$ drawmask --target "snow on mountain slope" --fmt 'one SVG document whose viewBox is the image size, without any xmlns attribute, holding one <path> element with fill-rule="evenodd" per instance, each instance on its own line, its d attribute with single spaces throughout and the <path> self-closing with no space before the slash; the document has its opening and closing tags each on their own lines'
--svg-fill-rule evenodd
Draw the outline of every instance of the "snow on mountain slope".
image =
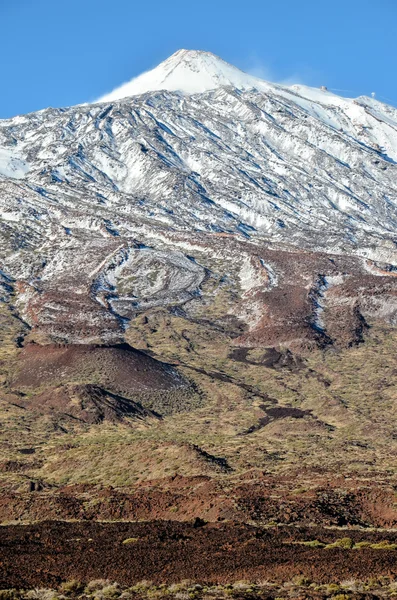
<svg viewBox="0 0 397 600">
<path fill-rule="evenodd" d="M 197 308 L 208 300 L 203 289 L 209 279 L 216 290 L 233 289 L 244 305 L 230 309 L 249 326 L 273 327 L 261 294 L 278 295 L 286 268 L 275 258 L 258 259 L 259 248 L 288 249 L 298 260 L 312 252 L 318 257 L 304 277 L 296 272 L 289 274 L 288 286 L 300 277 L 301 333 L 310 322 L 318 328 L 319 319 L 310 312 L 315 302 L 326 316 L 323 295 L 335 296 L 343 284 L 324 292 L 323 277 L 345 282 L 345 273 L 368 277 L 370 282 L 384 280 L 392 287 L 397 255 L 397 110 L 365 97 L 352 100 L 303 86 L 287 87 L 266 83 L 243 73 L 209 53 L 181 51 L 150 72 L 124 86 L 102 102 L 63 109 L 50 109 L 0 122 L 0 269 L 13 284 L 24 319 L 57 338 L 79 341 L 122 337 L 128 319 L 151 306 Z M 386 305 L 368 304 L 368 314 L 394 315 L 394 301 Z M 328 254 L 349 257 L 339 271 L 319 257 Z M 353 310 L 358 294 L 349 289 L 344 303 Z M 245 278 L 246 264 L 256 273 Z M 267 287 L 267 280 L 278 281 L 277 285 Z"/>
<path fill-rule="evenodd" d="M 11 150 L 7 148 L 0 148 L 0 177 L 7 177 L 15 179 L 22 179 L 28 171 L 29 167 L 26 161 L 22 160 Z"/>
<path fill-rule="evenodd" d="M 397 145 L 395 141 L 397 122 L 397 110 L 370 98 L 364 97 L 353 99 L 340 97 L 324 89 L 317 89 L 302 85 L 285 86 L 270 83 L 248 74 L 229 64 L 212 53 L 192 50 L 179 50 L 155 68 L 137 77 L 99 99 L 98 102 L 110 102 L 150 92 L 163 90 L 180 92 L 185 95 L 201 93 L 224 87 L 229 87 L 239 90 L 253 90 L 276 94 L 294 102 L 315 117 L 334 127 L 344 129 L 353 135 L 365 135 L 363 129 L 374 130 L 369 136 L 373 142 L 386 150 L 393 159 L 397 159 Z"/>
<path fill-rule="evenodd" d="M 109 102 L 130 96 L 158 90 L 178 91 L 185 94 L 201 93 L 224 86 L 229 86 L 239 89 L 247 89 L 256 88 L 265 90 L 268 86 L 264 81 L 245 73 L 209 52 L 186 50 L 182 49 L 178 51 L 151 71 L 146 72 L 123 85 L 112 92 L 102 97 L 99 101 L 104 102 Z"/>
</svg>

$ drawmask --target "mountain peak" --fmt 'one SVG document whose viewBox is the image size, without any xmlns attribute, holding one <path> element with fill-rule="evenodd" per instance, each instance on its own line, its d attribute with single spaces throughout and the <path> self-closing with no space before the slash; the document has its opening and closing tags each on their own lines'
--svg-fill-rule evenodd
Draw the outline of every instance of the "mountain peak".
<svg viewBox="0 0 397 600">
<path fill-rule="evenodd" d="M 135 78 L 101 98 L 99 101 L 112 101 L 156 90 L 178 91 L 184 94 L 190 94 L 199 93 L 225 86 L 232 86 L 239 89 L 263 88 L 268 84 L 260 79 L 250 75 L 233 66 L 211 52 L 195 50 L 180 49 L 153 69 Z"/>
<path fill-rule="evenodd" d="M 208 51 L 201 50 L 183 49 L 179 49 L 163 62 L 167 62 L 176 59 L 185 59 L 190 60 L 198 59 L 202 57 L 211 57 L 217 60 L 222 61 L 222 59 L 213 53 Z"/>
</svg>

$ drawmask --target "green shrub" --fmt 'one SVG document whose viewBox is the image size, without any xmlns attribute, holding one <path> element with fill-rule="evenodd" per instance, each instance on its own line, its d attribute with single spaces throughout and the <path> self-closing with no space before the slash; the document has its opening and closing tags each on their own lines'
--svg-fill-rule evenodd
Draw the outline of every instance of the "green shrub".
<svg viewBox="0 0 397 600">
<path fill-rule="evenodd" d="M 119 585 L 117 584 L 111 584 L 104 587 L 103 586 L 102 592 L 103 598 L 105 598 L 110 600 L 119 597 L 121 593 L 121 589 Z"/>
<path fill-rule="evenodd" d="M 327 585 L 327 590 L 328 594 L 329 594 L 333 593 L 334 594 L 341 591 L 341 589 L 339 585 L 335 583 L 330 583 L 332 584 Z"/>
<path fill-rule="evenodd" d="M 298 576 L 296 576 L 293 581 L 295 585 L 300 586 L 308 586 L 312 583 L 310 579 L 302 575 Z"/>
<path fill-rule="evenodd" d="M 61 591 L 65 593 L 66 594 L 78 593 L 83 592 L 84 588 L 84 585 L 76 580 L 69 580 L 71 581 L 64 582 L 60 587 Z"/>
<path fill-rule="evenodd" d="M 397 544 L 389 543 L 389 542 L 385 540 L 378 543 L 372 544 L 371 543 L 371 548 L 377 550 L 396 550 L 397 548 Z"/>
<path fill-rule="evenodd" d="M 305 541 L 300 543 L 303 545 L 313 548 L 324 548 L 325 546 L 326 545 L 318 540 L 312 540 L 310 541 Z"/>
<path fill-rule="evenodd" d="M 86 586 L 84 592 L 89 593 L 102 590 L 105 587 L 111 584 L 112 583 L 108 580 L 102 579 L 96 579 L 98 580 L 93 580 L 89 582 Z"/>
<path fill-rule="evenodd" d="M 138 593 L 144 593 L 146 592 L 154 586 L 152 585 L 154 585 L 152 581 L 143 580 L 143 581 L 137 583 L 133 586 L 131 587 L 131 591 Z"/>
<path fill-rule="evenodd" d="M 17 600 L 18 597 L 17 592 L 17 591 L 13 589 L 8 589 L 10 590 L 0 590 L 0 600 Z"/>
<path fill-rule="evenodd" d="M 371 542 L 366 541 L 363 541 L 359 542 L 354 545 L 354 549 L 369 548 L 372 546 Z"/>
<path fill-rule="evenodd" d="M 351 549 L 354 547 L 354 543 L 352 539 L 345 537 L 347 538 L 343 538 L 339 539 L 332 543 L 325 546 L 325 548 L 334 548 Z"/>
</svg>

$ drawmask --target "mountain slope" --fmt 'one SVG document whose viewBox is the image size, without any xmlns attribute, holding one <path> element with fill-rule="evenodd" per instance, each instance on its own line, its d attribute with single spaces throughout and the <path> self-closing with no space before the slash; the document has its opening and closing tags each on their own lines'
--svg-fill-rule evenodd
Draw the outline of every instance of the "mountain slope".
<svg viewBox="0 0 397 600">
<path fill-rule="evenodd" d="M 86 343 L 123 340 L 130 321 L 147 309 L 179 307 L 190 318 L 196 318 L 226 295 L 230 298 L 215 321 L 228 323 L 236 338 L 265 345 L 339 341 L 346 343 L 360 337 L 360 319 L 382 318 L 392 323 L 395 317 L 394 284 L 397 214 L 397 111 L 370 98 L 347 99 L 303 86 L 284 87 L 254 79 L 209 53 L 182 50 L 154 69 L 114 93 L 113 98 L 133 94 L 124 99 L 62 109 L 50 109 L 0 122 L 0 183 L 1 231 L 0 266 L 22 318 L 40 335 L 51 339 Z M 332 323 L 333 313 L 343 313 L 347 329 L 340 333 Z M 279 308 L 284 286 L 290 291 Z"/>
<path fill-rule="evenodd" d="M 397 112 L 369 98 L 348 99 L 302 86 L 285 87 L 252 79 L 210 54 L 183 51 L 130 85 L 128 97 L 61 109 L 50 109 L 0 122 L 0 521 L 39 521 L 43 519 L 120 521 L 193 520 L 197 532 L 206 521 L 247 522 L 268 527 L 286 525 L 295 559 L 294 526 L 369 527 L 396 528 L 397 364 L 395 359 L 397 311 Z M 332 539 L 329 528 L 307 537 L 310 544 Z M 129 568 L 135 543 L 123 547 Z M 343 578 L 356 577 L 343 559 Z M 148 550 L 158 542 L 141 538 Z M 235 572 L 235 554 L 226 548 Z M 346 553 L 340 546 L 323 552 Z M 43 577 L 34 565 L 34 582 Z"/>
<path fill-rule="evenodd" d="M 170 91 L 178 91 L 184 94 L 191 94 L 200 93 L 226 86 L 241 89 L 250 89 L 255 88 L 264 90 L 269 87 L 266 83 L 258 78 L 248 75 L 209 52 L 186 50 L 182 49 L 178 51 L 151 71 L 146 72 L 101 98 L 101 102 L 109 102 L 122 99 L 128 96 L 137 95 L 151 91 L 165 90 Z"/>
</svg>

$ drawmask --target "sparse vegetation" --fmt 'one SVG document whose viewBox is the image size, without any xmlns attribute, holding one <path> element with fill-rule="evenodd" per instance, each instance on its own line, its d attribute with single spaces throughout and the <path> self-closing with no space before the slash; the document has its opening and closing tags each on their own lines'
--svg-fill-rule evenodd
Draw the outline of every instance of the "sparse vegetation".
<svg viewBox="0 0 397 600">
<path fill-rule="evenodd" d="M 397 332 L 373 327 L 364 345 L 336 353 L 310 352 L 300 370 L 265 367 L 261 365 L 265 353 L 253 348 L 249 364 L 232 358 L 233 344 L 227 333 L 209 331 L 208 327 L 159 310 L 151 313 L 146 324 L 141 316 L 133 322 L 128 335 L 134 346 L 155 348 L 157 358 L 174 363 L 200 390 L 201 404 L 175 416 L 171 414 L 158 421 L 143 420 L 127 423 L 88 426 L 64 416 L 44 415 L 24 409 L 5 383 L 1 392 L 0 415 L 3 425 L 0 435 L 0 488 L 26 486 L 26 478 L 41 481 L 43 485 L 98 484 L 120 488 L 130 488 L 143 481 L 153 481 L 177 474 L 183 476 L 209 475 L 221 481 L 230 479 L 232 487 L 246 471 L 264 470 L 275 477 L 293 472 L 296 479 L 291 495 L 306 501 L 315 489 L 310 471 L 325 463 L 328 472 L 345 473 L 367 485 L 376 466 L 378 484 L 387 488 L 395 473 L 394 453 L 397 449 L 397 416 L 394 410 L 394 379 L 397 387 L 397 371 L 394 367 L 394 346 L 397 340 Z M 269 418 L 267 424 L 243 436 L 274 406 L 298 409 L 308 414 L 303 418 L 287 417 Z M 211 456 L 223 458 L 232 469 L 228 472 L 222 471 L 194 449 L 195 446 Z M 26 457 L 23 472 L 16 466 L 21 462 L 19 448 L 36 447 L 34 458 Z M 15 462 L 15 470 L 2 471 L 1 462 Z M 169 511 L 181 517 L 183 511 L 177 506 Z M 280 515 L 269 515 L 266 522 L 279 521 Z M 388 377 L 388 386 L 383 385 L 385 373 Z M 13 352 L 9 365 L 16 358 Z M 190 346 L 194 339 L 195 350 Z"/>
<path fill-rule="evenodd" d="M 350 538 L 344 538 L 338 539 L 331 543 L 325 543 L 317 540 L 305 541 L 298 541 L 294 543 L 313 548 L 323 548 L 327 549 L 340 548 L 346 550 L 358 550 L 362 549 L 383 550 L 397 550 L 397 544 L 389 542 L 385 540 L 377 543 L 373 543 L 366 541 L 355 542 Z"/>
<path fill-rule="evenodd" d="M 352 539 L 347 537 L 345 538 L 338 539 L 332 543 L 326 545 L 325 548 L 327 549 L 336 548 L 340 548 L 345 550 L 349 550 L 353 548 L 354 547 L 354 543 Z"/>
<path fill-rule="evenodd" d="M 378 550 L 396 550 L 397 548 L 397 544 L 393 543 L 390 543 L 386 541 L 382 541 L 380 542 L 375 544 L 371 544 L 371 549 Z"/>
<path fill-rule="evenodd" d="M 322 548 L 326 546 L 327 545 L 317 540 L 311 540 L 313 541 L 309 541 L 299 542 L 303 545 L 313 548 Z"/>
<path fill-rule="evenodd" d="M 0 600 L 119 600 L 185 600 L 219 600 L 232 598 L 239 599 L 254 599 L 283 600 L 300 597 L 309 600 L 313 599 L 322 600 L 365 600 L 370 597 L 374 600 L 384 598 L 395 597 L 397 582 L 390 577 L 386 577 L 381 581 L 372 580 L 362 581 L 353 580 L 340 583 L 331 583 L 323 584 L 310 581 L 304 578 L 297 578 L 283 583 L 267 582 L 252 582 L 244 581 L 227 584 L 219 584 L 215 585 L 201 584 L 191 581 L 184 581 L 174 584 L 166 584 L 156 585 L 151 582 L 143 581 L 132 586 L 123 586 L 107 580 L 96 580 L 88 583 L 85 587 L 81 585 L 79 591 L 65 590 L 63 584 L 59 589 L 13 590 L 0 590 Z"/>
</svg>

